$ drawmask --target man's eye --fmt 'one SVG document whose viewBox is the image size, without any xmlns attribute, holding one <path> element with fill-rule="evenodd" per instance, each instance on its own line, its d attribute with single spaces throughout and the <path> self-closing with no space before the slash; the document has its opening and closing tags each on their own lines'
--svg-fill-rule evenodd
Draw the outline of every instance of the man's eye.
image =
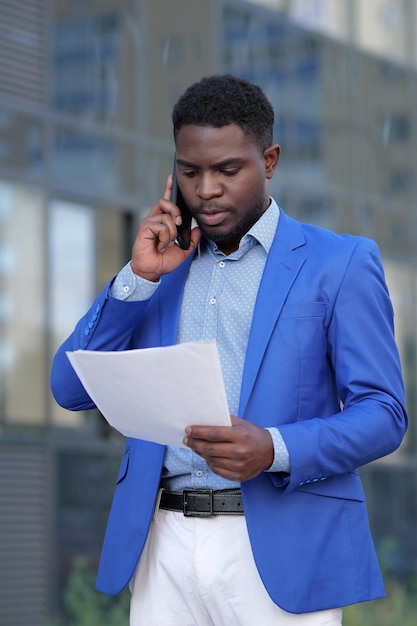
<svg viewBox="0 0 417 626">
<path fill-rule="evenodd" d="M 239 171 L 238 169 L 229 169 L 225 170 L 222 170 L 222 174 L 226 176 L 232 176 L 236 175 Z"/>
<path fill-rule="evenodd" d="M 196 172 L 193 170 L 183 170 L 182 172 L 182 176 L 183 175 L 190 178 L 196 175 Z"/>
</svg>

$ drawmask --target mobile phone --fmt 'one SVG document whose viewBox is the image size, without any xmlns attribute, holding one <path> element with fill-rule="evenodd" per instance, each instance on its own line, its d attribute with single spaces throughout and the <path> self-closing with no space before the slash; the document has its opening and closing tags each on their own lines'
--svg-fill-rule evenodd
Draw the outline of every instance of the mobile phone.
<svg viewBox="0 0 417 626">
<path fill-rule="evenodd" d="M 171 201 L 179 207 L 182 218 L 182 224 L 177 227 L 177 235 L 176 242 L 179 247 L 185 250 L 189 248 L 190 244 L 192 216 L 185 202 L 178 186 L 176 172 L 176 159 L 174 158 L 172 181 L 172 188 Z"/>
</svg>

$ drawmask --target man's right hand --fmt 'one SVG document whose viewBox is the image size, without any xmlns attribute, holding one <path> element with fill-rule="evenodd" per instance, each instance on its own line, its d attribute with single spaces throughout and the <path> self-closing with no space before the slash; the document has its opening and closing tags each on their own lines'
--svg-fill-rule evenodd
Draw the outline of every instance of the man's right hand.
<svg viewBox="0 0 417 626">
<path fill-rule="evenodd" d="M 170 175 L 167 180 L 163 197 L 153 207 L 147 216 L 139 222 L 132 251 L 131 269 L 134 273 L 150 281 L 157 282 L 161 275 L 171 272 L 187 259 L 197 246 L 201 236 L 199 228 L 192 228 L 190 246 L 188 250 L 184 250 L 175 244 L 177 233 L 177 224 L 181 224 L 181 216 L 179 208 L 171 202 L 172 176 Z"/>
</svg>

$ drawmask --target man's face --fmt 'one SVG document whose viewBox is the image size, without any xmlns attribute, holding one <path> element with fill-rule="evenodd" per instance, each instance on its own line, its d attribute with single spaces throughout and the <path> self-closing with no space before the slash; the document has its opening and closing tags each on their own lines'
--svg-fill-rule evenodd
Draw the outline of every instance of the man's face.
<svg viewBox="0 0 417 626">
<path fill-rule="evenodd" d="M 238 248 L 241 239 L 267 208 L 269 203 L 268 179 L 272 177 L 279 155 L 279 148 L 276 144 L 265 150 L 263 154 L 252 136 L 245 135 L 238 125 L 232 124 L 220 128 L 186 125 L 181 128 L 176 138 L 176 148 L 178 183 L 185 201 L 189 207 L 203 234 L 215 242 L 226 255 Z"/>
</svg>

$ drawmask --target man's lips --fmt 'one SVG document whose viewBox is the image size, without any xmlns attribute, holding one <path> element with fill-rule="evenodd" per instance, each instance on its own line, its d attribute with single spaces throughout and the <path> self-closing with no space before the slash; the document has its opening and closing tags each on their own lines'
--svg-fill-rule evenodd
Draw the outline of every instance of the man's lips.
<svg viewBox="0 0 417 626">
<path fill-rule="evenodd" d="M 216 210 L 214 211 L 202 211 L 198 212 L 195 216 L 196 220 L 207 226 L 216 226 L 220 224 L 224 219 L 227 214 L 227 210 Z"/>
</svg>

